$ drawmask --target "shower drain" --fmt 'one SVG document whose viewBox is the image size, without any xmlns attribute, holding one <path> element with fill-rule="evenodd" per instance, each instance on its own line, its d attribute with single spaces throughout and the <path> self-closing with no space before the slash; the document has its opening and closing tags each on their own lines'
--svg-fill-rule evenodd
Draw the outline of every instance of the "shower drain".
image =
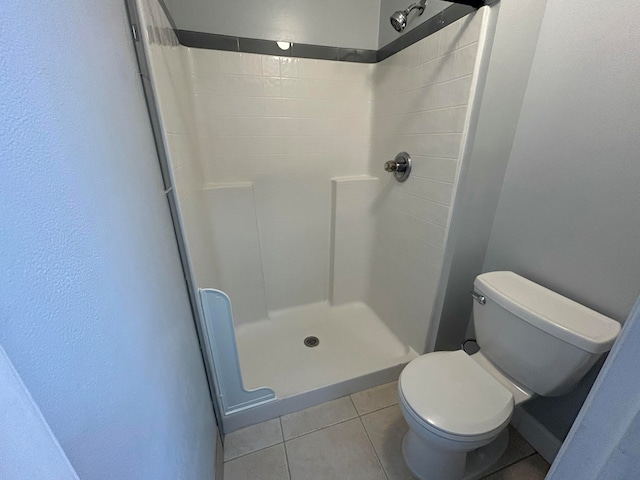
<svg viewBox="0 0 640 480">
<path fill-rule="evenodd" d="M 317 337 L 313 336 L 309 336 L 304 339 L 304 345 L 308 347 L 315 347 L 319 345 L 319 340 Z"/>
</svg>

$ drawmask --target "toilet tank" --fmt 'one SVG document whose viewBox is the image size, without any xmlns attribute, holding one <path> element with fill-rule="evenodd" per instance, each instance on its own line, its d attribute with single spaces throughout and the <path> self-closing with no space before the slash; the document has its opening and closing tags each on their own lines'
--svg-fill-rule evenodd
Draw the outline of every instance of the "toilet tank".
<svg viewBox="0 0 640 480">
<path fill-rule="evenodd" d="M 620 330 L 620 323 L 512 272 L 496 271 L 479 275 L 474 282 L 474 291 L 485 297 L 485 304 L 475 301 L 473 308 L 476 339 L 484 355 L 496 366 L 519 384 L 542 396 L 553 396 L 562 395 L 570 391 L 594 364 L 603 353 L 609 351 Z"/>
</svg>

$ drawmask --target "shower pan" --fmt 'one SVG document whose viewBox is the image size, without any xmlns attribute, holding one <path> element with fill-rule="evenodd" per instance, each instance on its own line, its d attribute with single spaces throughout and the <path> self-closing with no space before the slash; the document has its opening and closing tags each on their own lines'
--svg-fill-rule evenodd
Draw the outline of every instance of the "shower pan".
<svg viewBox="0 0 640 480">
<path fill-rule="evenodd" d="M 182 47 L 159 0 L 137 0 L 134 20 L 139 33 L 138 53 L 149 74 L 145 84 L 161 158 L 166 156 L 164 173 L 203 349 L 223 428 L 226 432 L 394 380 L 406 363 L 424 352 L 443 264 L 451 204 L 465 156 L 489 28 L 487 8 L 455 22 L 379 63 L 357 63 Z"/>
</svg>

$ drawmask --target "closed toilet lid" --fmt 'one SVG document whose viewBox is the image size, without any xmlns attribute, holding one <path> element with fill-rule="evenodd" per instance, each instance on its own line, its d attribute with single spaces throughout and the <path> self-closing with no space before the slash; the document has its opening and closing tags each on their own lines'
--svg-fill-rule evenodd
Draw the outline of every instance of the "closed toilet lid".
<svg viewBox="0 0 640 480">
<path fill-rule="evenodd" d="M 401 393 L 411 410 L 429 425 L 446 434 L 461 436 L 480 436 L 501 428 L 508 422 L 512 414 L 514 401 L 511 393 L 463 351 L 429 353 L 413 360 L 404 368 L 399 379 L 399 386 Z"/>
</svg>

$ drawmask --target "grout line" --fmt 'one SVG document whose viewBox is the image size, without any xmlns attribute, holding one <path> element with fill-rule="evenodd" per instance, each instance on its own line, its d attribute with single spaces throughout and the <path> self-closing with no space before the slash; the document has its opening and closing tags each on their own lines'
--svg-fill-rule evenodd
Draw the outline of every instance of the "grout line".
<svg viewBox="0 0 640 480">
<path fill-rule="evenodd" d="M 388 405 L 384 407 L 378 408 L 374 410 L 358 415 L 361 417 L 366 416 L 370 414 L 378 412 L 385 409 L 399 405 L 399 403 L 397 402 L 390 405 Z"/>
<path fill-rule="evenodd" d="M 450 208 L 450 204 L 446 204 L 435 201 L 418 195 L 403 191 L 398 191 L 399 194 L 417 198 L 423 200 L 424 200 L 442 207 Z M 438 182 L 441 183 L 447 183 L 445 182 Z M 448 184 L 451 185 L 453 184 Z"/>
<path fill-rule="evenodd" d="M 318 432 L 349 421 L 359 418 L 359 417 L 356 410 L 356 416 L 331 424 L 303 434 L 287 439 L 284 440 L 285 443 L 305 436 Z"/>
<path fill-rule="evenodd" d="M 352 395 L 354 394 L 349 394 L 348 397 L 353 407 L 355 412 L 356 412 L 357 417 L 360 417 L 360 414 L 357 407 L 356 406 L 354 401 L 353 400 Z"/>
<path fill-rule="evenodd" d="M 439 107 L 427 110 L 425 110 L 419 111 L 422 112 L 436 112 L 449 110 L 453 108 L 462 108 L 459 106 L 457 107 Z M 418 112 L 411 112 L 407 113 L 404 113 L 392 115 L 389 115 L 379 116 L 379 118 L 398 117 L 404 117 L 417 114 Z"/>
<path fill-rule="evenodd" d="M 285 460 L 287 465 L 287 469 L 289 477 L 289 480 L 292 478 L 290 466 L 288 458 L 287 446 L 285 441 L 284 440 L 284 433 L 282 423 L 282 416 L 280 416 L 279 419 L 282 434 L 283 442 L 282 441 L 285 454 Z"/>
<path fill-rule="evenodd" d="M 224 461 L 223 463 L 228 463 L 255 453 L 260 452 L 267 449 L 278 445 L 285 442 L 281 441 L 276 443 L 251 451 L 229 459 Z"/>
<path fill-rule="evenodd" d="M 398 209 L 393 207 L 389 207 L 389 208 L 397 213 L 401 213 L 411 217 L 413 217 L 423 222 L 427 223 L 443 230 L 446 230 L 446 227 L 442 225 L 435 223 L 434 222 L 421 217 L 418 215 Z M 417 197 L 429 202 L 434 203 L 436 203 L 426 199 L 425 199 L 421 197 Z M 440 246 L 442 249 L 442 245 L 441 245 L 431 244 L 435 246 Z"/>
<path fill-rule="evenodd" d="M 534 452 L 510 463 L 504 466 L 499 469 L 492 472 L 484 477 L 481 478 L 481 480 L 484 480 L 489 477 L 495 474 L 505 470 L 529 458 L 538 454 L 538 452 L 534 450 Z"/>
<path fill-rule="evenodd" d="M 284 443 L 284 431 L 282 423 L 282 416 L 279 416 L 278 418 L 280 426 L 281 434 Z"/>
<path fill-rule="evenodd" d="M 389 478 L 383 464 L 382 463 L 379 455 L 372 441 L 361 417 L 358 417 L 359 420 L 362 426 L 366 436 L 372 448 L 381 469 L 386 479 L 389 480 Z"/>
<path fill-rule="evenodd" d="M 472 77 L 473 73 L 469 74 L 465 74 L 457 77 L 453 77 L 449 79 L 434 83 L 430 83 L 415 89 L 407 90 L 396 93 L 391 92 L 390 98 L 394 98 L 411 94 L 416 92 L 420 90 L 425 90 L 435 86 L 441 86 L 448 83 L 452 83 L 455 81 L 465 78 Z M 451 107 L 439 107 L 429 110 L 439 110 Z M 407 115 L 406 113 L 398 115 Z"/>
<path fill-rule="evenodd" d="M 452 181 L 446 181 L 433 178 L 420 175 L 416 175 L 413 177 L 429 180 L 433 182 L 447 185 L 451 186 L 455 183 Z M 424 197 L 419 197 L 422 198 Z"/>
<path fill-rule="evenodd" d="M 421 175 L 413 174 L 412 176 L 415 178 L 419 178 L 429 180 L 436 182 L 445 184 L 449 185 L 453 185 L 453 182 L 437 179 L 432 177 L 424 176 L 426 175 Z"/>
</svg>

